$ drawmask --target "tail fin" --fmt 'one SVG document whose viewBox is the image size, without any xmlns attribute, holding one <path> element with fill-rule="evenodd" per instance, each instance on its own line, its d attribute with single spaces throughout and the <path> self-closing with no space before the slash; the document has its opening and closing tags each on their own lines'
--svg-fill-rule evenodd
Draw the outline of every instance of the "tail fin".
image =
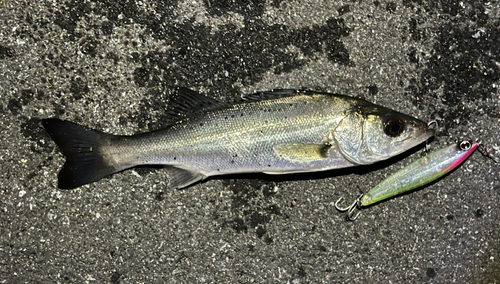
<svg viewBox="0 0 500 284">
<path fill-rule="evenodd" d="M 104 140 L 112 137 L 112 135 L 89 129 L 74 123 L 57 119 L 43 119 L 42 123 L 44 127 L 66 157 L 66 161 L 58 176 L 58 187 L 62 189 L 71 189 L 93 182 L 118 171 L 112 166 L 107 163 L 99 150 Z"/>
</svg>

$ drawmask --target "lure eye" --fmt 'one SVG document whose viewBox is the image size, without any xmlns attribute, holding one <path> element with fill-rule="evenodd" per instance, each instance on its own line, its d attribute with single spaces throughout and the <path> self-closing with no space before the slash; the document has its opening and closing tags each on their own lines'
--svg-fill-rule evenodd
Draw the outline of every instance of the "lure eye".
<svg viewBox="0 0 500 284">
<path fill-rule="evenodd" d="M 471 141 L 462 141 L 459 145 L 460 149 L 463 151 L 465 151 L 470 149 L 472 145 L 470 142 Z"/>
<path fill-rule="evenodd" d="M 384 130 L 386 134 L 390 136 L 395 137 L 402 133 L 404 129 L 404 125 L 405 125 L 403 120 L 397 117 L 391 117 L 385 122 L 384 126 Z"/>
</svg>

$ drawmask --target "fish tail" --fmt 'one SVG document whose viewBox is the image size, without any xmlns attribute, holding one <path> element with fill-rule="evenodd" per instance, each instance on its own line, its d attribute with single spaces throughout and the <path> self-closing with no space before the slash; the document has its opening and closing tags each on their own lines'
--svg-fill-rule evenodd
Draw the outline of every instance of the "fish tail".
<svg viewBox="0 0 500 284">
<path fill-rule="evenodd" d="M 72 189 L 98 180 L 120 170 L 109 164 L 101 152 L 101 146 L 105 142 L 114 136 L 98 131 L 89 129 L 74 123 L 57 119 L 42 119 L 42 124 L 51 137 L 66 157 L 66 161 L 58 176 L 58 187 L 62 189 Z"/>
</svg>

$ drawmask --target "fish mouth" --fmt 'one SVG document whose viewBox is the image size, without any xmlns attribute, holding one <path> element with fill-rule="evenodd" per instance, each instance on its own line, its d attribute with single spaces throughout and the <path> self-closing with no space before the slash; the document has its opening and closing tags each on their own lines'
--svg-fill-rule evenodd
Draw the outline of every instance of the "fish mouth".
<svg viewBox="0 0 500 284">
<path fill-rule="evenodd" d="M 416 144 L 419 144 L 427 140 L 435 135 L 435 129 L 429 127 L 433 124 L 432 122 L 426 123 L 422 121 L 418 121 L 420 122 L 420 127 L 418 127 L 421 133 L 418 138 L 419 142 Z"/>
<path fill-rule="evenodd" d="M 414 135 L 416 136 L 411 135 L 407 137 L 402 141 L 405 141 L 414 140 L 413 145 L 412 147 L 416 146 L 426 141 L 435 135 L 435 130 L 428 127 L 428 124 L 421 122 L 418 126 L 414 124 L 415 130 L 415 132 L 420 134 Z"/>
<path fill-rule="evenodd" d="M 436 130 L 427 128 L 423 134 L 421 136 L 421 140 L 422 142 L 427 140 L 435 135 L 435 131 Z"/>
</svg>

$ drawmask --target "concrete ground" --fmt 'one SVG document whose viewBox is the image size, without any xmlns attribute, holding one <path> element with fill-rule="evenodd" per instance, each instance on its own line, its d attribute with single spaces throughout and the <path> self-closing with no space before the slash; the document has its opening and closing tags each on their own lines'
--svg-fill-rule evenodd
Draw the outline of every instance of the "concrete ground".
<svg viewBox="0 0 500 284">
<path fill-rule="evenodd" d="M 480 138 L 492 153 L 499 154 L 500 112 L 500 3 L 496 1 L 328 1 L 316 0 L 198 1 L 103 1 L 20 1 L 2 0 L 0 6 L 0 283 L 383 283 L 500 283 L 499 166 L 477 152 L 456 171 L 421 190 L 366 208 L 356 222 L 345 222 L 345 216 L 333 207 L 339 196 L 349 201 L 379 183 L 385 176 L 425 154 L 421 148 L 392 161 L 354 170 L 276 177 L 245 175 L 211 179 L 184 190 L 167 191 L 168 174 L 160 168 L 138 168 L 119 173 L 92 184 L 68 191 L 57 189 L 57 175 L 65 159 L 39 123 L 42 118 L 57 117 L 116 134 L 131 134 L 161 127 L 171 92 L 177 86 L 189 87 L 224 102 L 261 90 L 288 88 L 320 90 L 359 97 L 428 121 L 437 118 L 440 126 L 430 149 L 436 149 L 460 139 Z"/>
</svg>

